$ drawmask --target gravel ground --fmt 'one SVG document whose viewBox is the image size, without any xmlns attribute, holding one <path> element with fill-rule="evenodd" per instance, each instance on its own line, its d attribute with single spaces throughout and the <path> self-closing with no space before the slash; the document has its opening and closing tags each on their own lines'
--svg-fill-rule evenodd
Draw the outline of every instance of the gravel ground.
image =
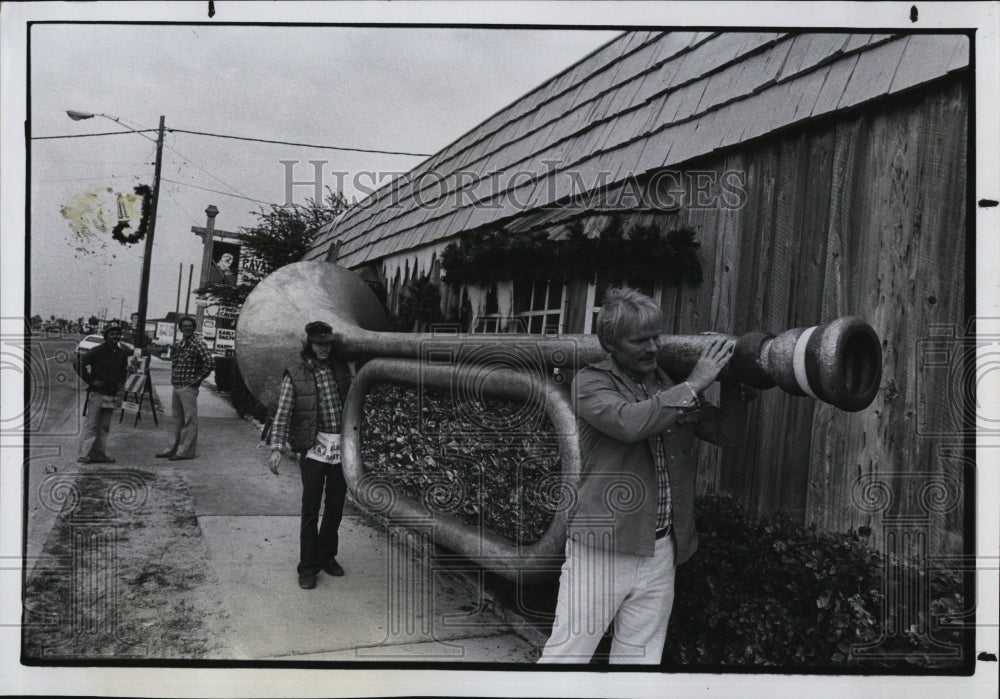
<svg viewBox="0 0 1000 699">
<path fill-rule="evenodd" d="M 23 660 L 44 662 L 45 658 L 76 658 L 211 659 L 231 656 L 226 644 L 228 621 L 207 556 L 207 551 L 184 478 L 175 470 L 164 466 L 155 472 L 110 466 L 100 469 L 91 467 L 52 485 L 54 496 L 63 502 L 62 510 L 42 550 L 42 556 L 26 585 Z"/>
</svg>

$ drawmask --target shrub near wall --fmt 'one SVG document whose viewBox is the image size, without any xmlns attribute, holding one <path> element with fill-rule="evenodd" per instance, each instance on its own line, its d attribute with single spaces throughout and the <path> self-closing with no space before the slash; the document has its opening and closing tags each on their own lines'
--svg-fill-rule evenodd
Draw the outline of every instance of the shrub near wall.
<svg viewBox="0 0 1000 699">
<path fill-rule="evenodd" d="M 216 383 L 220 390 L 226 392 L 228 400 L 240 417 L 252 417 L 262 423 L 266 422 L 268 416 L 266 408 L 258 401 L 243 381 L 238 365 L 234 358 L 216 358 Z M 219 383 L 220 375 L 224 377 L 223 382 L 225 386 Z"/>
<path fill-rule="evenodd" d="M 676 595 L 663 663 L 675 669 L 697 666 L 773 666 L 812 669 L 855 667 L 942 667 L 960 665 L 960 658 L 941 661 L 942 640 L 949 649 L 960 648 L 959 631 L 933 631 L 937 644 L 916 628 L 906 627 L 914 600 L 912 590 L 930 588 L 930 607 L 912 627 L 935 629 L 935 621 L 960 615 L 963 605 L 960 574 L 952 571 L 930 571 L 913 566 L 900 566 L 892 581 L 884 581 L 885 558 L 858 533 L 820 533 L 784 518 L 751 521 L 733 498 L 704 496 L 696 502 L 700 548 L 692 559 L 678 568 Z M 866 659 L 858 646 L 880 643 L 879 651 L 892 653 L 894 658 Z M 910 601 L 911 609 L 894 609 L 884 604 L 887 598 Z M 902 627 L 902 633 L 889 634 L 890 629 Z"/>
</svg>

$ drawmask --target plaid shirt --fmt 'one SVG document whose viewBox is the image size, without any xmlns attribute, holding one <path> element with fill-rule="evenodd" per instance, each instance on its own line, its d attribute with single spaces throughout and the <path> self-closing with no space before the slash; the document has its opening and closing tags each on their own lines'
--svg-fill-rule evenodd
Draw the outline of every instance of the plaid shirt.
<svg viewBox="0 0 1000 699">
<path fill-rule="evenodd" d="M 318 362 L 311 362 L 316 380 L 318 413 L 317 428 L 319 432 L 340 434 L 341 422 L 342 404 L 333 372 L 328 365 Z M 279 448 L 284 451 L 289 448 L 288 440 L 292 413 L 295 401 L 294 385 L 289 374 L 285 373 L 281 386 L 276 410 L 273 420 L 271 435 L 272 448 Z"/>
<path fill-rule="evenodd" d="M 657 507 L 656 528 L 657 532 L 672 523 L 672 496 L 667 465 L 667 459 L 662 432 L 655 437 L 653 452 L 656 476 L 657 494 Z M 642 382 L 636 382 L 642 392 L 644 400 L 650 398 L 647 388 Z"/>
<path fill-rule="evenodd" d="M 173 347 L 172 354 L 172 363 L 171 382 L 174 387 L 185 387 L 201 381 L 211 374 L 214 368 L 214 358 L 199 334 L 193 333 L 190 339 L 177 342 Z"/>
</svg>

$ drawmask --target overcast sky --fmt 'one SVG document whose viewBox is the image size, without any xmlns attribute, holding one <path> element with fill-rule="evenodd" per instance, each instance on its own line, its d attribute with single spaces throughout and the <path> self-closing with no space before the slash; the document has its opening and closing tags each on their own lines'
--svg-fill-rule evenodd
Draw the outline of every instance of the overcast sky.
<svg viewBox="0 0 1000 699">
<path fill-rule="evenodd" d="M 324 160 L 324 183 L 336 189 L 337 172 L 345 173 L 345 195 L 360 194 L 354 180 L 363 188 L 417 165 L 423 158 L 253 143 L 169 132 L 173 128 L 291 142 L 417 153 L 434 153 L 506 105 L 613 38 L 618 32 L 596 31 L 476 29 L 74 24 L 35 24 L 30 33 L 30 109 L 31 151 L 30 266 L 31 314 L 76 317 L 136 311 L 143 244 L 124 247 L 106 234 L 77 236 L 60 210 L 67 205 L 79 211 L 82 202 L 100 201 L 114 225 L 114 191 L 131 192 L 136 183 L 152 184 L 155 132 L 143 138 L 104 118 L 70 121 L 66 109 L 112 115 L 134 130 L 155 129 L 162 113 L 167 125 L 147 318 L 162 317 L 176 306 L 180 264 L 184 291 L 192 263 L 197 287 L 202 245 L 190 227 L 206 225 L 204 210 L 211 203 L 218 207 L 217 229 L 232 230 L 252 225 L 261 206 L 286 202 L 285 160 L 297 160 L 295 180 L 314 180 L 312 160 Z M 125 131 L 124 135 L 61 139 L 39 137 Z M 311 186 L 294 187 L 294 201 L 301 203 L 314 194 Z"/>
</svg>

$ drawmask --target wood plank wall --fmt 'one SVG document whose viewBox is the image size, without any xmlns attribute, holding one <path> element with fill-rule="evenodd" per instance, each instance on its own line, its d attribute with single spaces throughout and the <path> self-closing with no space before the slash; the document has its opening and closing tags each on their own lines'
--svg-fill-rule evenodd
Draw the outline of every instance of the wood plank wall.
<svg viewBox="0 0 1000 699">
<path fill-rule="evenodd" d="M 883 387 L 869 409 L 853 414 L 772 389 L 757 400 L 748 448 L 724 452 L 708 445 L 700 448 L 700 490 L 735 494 L 758 514 L 782 511 L 833 532 L 870 525 L 878 536 L 887 515 L 930 515 L 933 551 L 961 552 L 962 497 L 939 512 L 927 511 L 928 484 L 943 478 L 961 484 L 961 460 L 943 456 L 951 445 L 961 445 L 960 435 L 929 437 L 920 433 L 948 431 L 961 422 L 954 401 L 941 399 L 952 389 L 947 376 L 931 375 L 920 365 L 920 344 L 940 325 L 965 326 L 965 270 L 966 165 L 968 90 L 961 80 L 949 80 L 868 111 L 819 123 L 713 159 L 685 166 L 686 171 L 746 173 L 746 198 L 741 208 L 686 208 L 661 220 L 693 224 L 699 231 L 705 280 L 700 286 L 664 290 L 663 305 L 674 332 L 722 331 L 737 334 L 761 328 L 775 332 L 857 314 L 869 320 L 884 343 Z M 859 506 L 860 479 L 883 478 L 893 499 L 884 514 Z"/>
</svg>

